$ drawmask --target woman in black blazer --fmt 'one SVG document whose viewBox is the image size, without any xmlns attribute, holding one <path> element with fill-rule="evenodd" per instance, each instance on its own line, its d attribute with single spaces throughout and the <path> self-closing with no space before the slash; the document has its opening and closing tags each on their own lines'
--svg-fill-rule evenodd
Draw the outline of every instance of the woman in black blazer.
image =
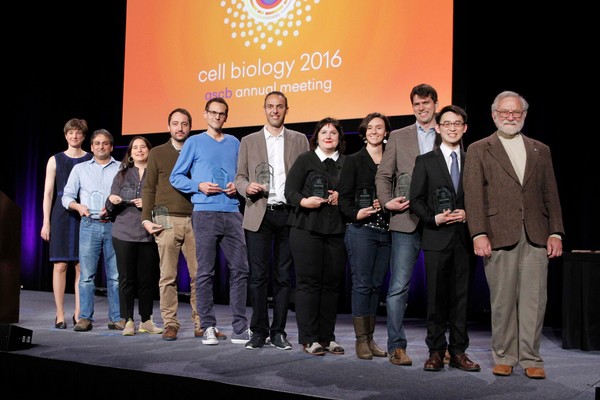
<svg viewBox="0 0 600 400">
<path fill-rule="evenodd" d="M 290 169 L 286 179 L 285 192 L 287 203 L 291 208 L 289 220 L 290 230 L 289 241 L 295 268 L 296 282 L 295 308 L 299 335 L 298 340 L 306 353 L 313 355 L 323 355 L 326 351 L 337 355 L 344 354 L 344 349 L 335 342 L 335 329 L 340 285 L 344 278 L 346 255 L 344 240 L 345 225 L 338 207 L 338 180 L 345 156 L 341 154 L 345 149 L 345 140 L 342 128 L 338 120 L 328 117 L 317 123 L 314 133 L 309 142 L 311 150 L 300 155 Z"/>
<path fill-rule="evenodd" d="M 365 359 L 387 356 L 387 352 L 378 347 L 373 338 L 377 309 L 379 305 L 380 290 L 390 266 L 391 242 L 391 234 L 389 230 L 389 213 L 383 211 L 376 195 L 375 176 L 383 155 L 384 143 L 391 130 L 389 120 L 385 115 L 375 112 L 367 115 L 360 124 L 358 134 L 365 141 L 365 146 L 357 152 L 347 157 L 342 170 L 339 184 L 340 208 L 347 224 L 345 236 L 345 242 L 350 265 L 352 284 L 351 299 L 353 323 L 356 337 L 356 354 L 358 358 Z"/>
</svg>

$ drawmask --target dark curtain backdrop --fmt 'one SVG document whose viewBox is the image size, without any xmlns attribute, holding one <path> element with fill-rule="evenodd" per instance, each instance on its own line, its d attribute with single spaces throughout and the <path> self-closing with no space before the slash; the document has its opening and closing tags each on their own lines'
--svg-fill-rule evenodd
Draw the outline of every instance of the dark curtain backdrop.
<svg viewBox="0 0 600 400">
<path fill-rule="evenodd" d="M 42 219 L 42 198 L 46 163 L 49 157 L 66 148 L 62 130 L 65 122 L 74 116 L 88 120 L 90 132 L 105 127 L 116 137 L 115 159 L 130 138 L 121 136 L 122 97 L 126 1 L 67 1 L 38 4 L 12 2 L 2 17 L 4 74 L 2 94 L 5 126 L 1 141 L 3 151 L 0 189 L 22 209 L 21 277 L 23 289 L 51 291 L 52 264 L 48 262 L 47 247 L 39 235 Z M 453 103 L 465 107 L 469 116 L 465 145 L 494 132 L 490 106 L 496 94 L 504 90 L 514 90 L 525 96 L 531 105 L 523 132 L 550 145 L 561 197 L 566 231 L 565 249 L 599 249 L 598 214 L 593 206 L 597 201 L 591 192 L 597 190 L 598 180 L 595 94 L 588 83 L 592 76 L 587 67 L 586 54 L 579 54 L 572 50 L 574 40 L 586 42 L 584 15 L 575 15 L 575 5 L 539 10 L 525 2 L 488 5 L 484 2 L 455 0 L 455 18 Z M 408 315 L 424 316 L 425 302 L 423 267 L 421 260 L 416 268 L 410 296 Z M 549 279 L 550 288 L 549 321 L 561 321 L 559 313 L 562 262 L 552 262 Z M 479 265 L 472 293 L 473 314 L 486 315 L 489 302 L 486 282 Z M 216 290 L 217 302 L 227 302 L 226 270 L 222 267 Z M 391 120 L 394 129 L 414 122 L 414 117 L 396 117 Z M 349 311 L 349 276 L 340 306 L 341 311 Z M 346 131 L 355 133 L 361 116 L 354 120 L 342 121 Z M 147 136 L 154 145 L 162 143 L 170 137 L 165 133 Z M 257 126 L 228 131 L 240 137 L 255 130 Z M 315 123 L 289 126 L 310 134 Z M 361 144 L 351 133 L 349 153 L 357 150 Z M 203 129 L 200 110 L 196 110 L 195 132 Z M 181 292 L 189 291 L 189 282 L 183 277 L 180 282 Z M 436 29 L 427 24 L 426 8 L 424 8 L 422 29 Z M 436 58 L 425 49 L 414 57 Z M 262 117 L 257 114 L 257 124 L 262 125 Z M 225 260 L 219 259 L 217 263 L 224 268 Z M 575 31 L 571 21 L 579 21 Z M 89 135 L 84 147 L 89 150 Z M 180 276 L 186 276 L 183 264 Z M 420 40 L 416 31 L 413 40 Z"/>
</svg>

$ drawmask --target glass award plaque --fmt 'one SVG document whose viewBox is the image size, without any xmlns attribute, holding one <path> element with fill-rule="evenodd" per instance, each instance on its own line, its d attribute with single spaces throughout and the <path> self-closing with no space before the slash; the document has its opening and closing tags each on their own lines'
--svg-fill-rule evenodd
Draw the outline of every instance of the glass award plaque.
<svg viewBox="0 0 600 400">
<path fill-rule="evenodd" d="M 265 187 L 264 191 L 268 193 L 272 185 L 273 175 L 273 168 L 268 162 L 263 162 L 258 165 L 255 170 L 257 183 L 261 184 Z"/>
<path fill-rule="evenodd" d="M 104 206 L 105 201 L 104 197 L 102 193 L 98 191 L 95 191 L 90 194 L 90 203 L 88 207 L 89 211 L 92 215 L 99 215 L 101 212 Z"/>
<path fill-rule="evenodd" d="M 405 173 L 403 173 L 396 177 L 395 176 L 394 185 L 394 197 L 399 197 L 403 196 L 407 199 L 410 199 L 410 194 L 411 176 Z"/>
<path fill-rule="evenodd" d="M 310 184 L 311 196 L 320 197 L 324 199 L 329 199 L 328 186 L 328 181 L 324 176 L 318 175 L 312 178 Z"/>
<path fill-rule="evenodd" d="M 123 187 L 120 192 L 120 196 L 122 200 L 125 204 L 130 204 L 135 197 L 136 193 L 135 189 L 130 187 Z"/>
<path fill-rule="evenodd" d="M 446 210 L 455 210 L 454 197 L 453 190 L 445 186 L 439 186 L 435 191 L 434 195 L 434 199 L 435 215 L 443 212 Z"/>
<path fill-rule="evenodd" d="M 217 183 L 219 187 L 223 190 L 227 188 L 228 181 L 228 176 L 227 171 L 222 168 L 214 168 L 212 171 L 212 181 L 213 183 Z"/>
<path fill-rule="evenodd" d="M 355 199 L 356 205 L 359 209 L 370 207 L 372 207 L 375 199 L 375 194 L 374 190 L 366 188 L 358 190 L 355 195 Z"/>
<path fill-rule="evenodd" d="M 152 212 L 152 222 L 156 224 L 161 225 L 163 229 L 170 229 L 173 227 L 171 223 L 168 208 L 164 206 L 156 206 Z"/>
</svg>

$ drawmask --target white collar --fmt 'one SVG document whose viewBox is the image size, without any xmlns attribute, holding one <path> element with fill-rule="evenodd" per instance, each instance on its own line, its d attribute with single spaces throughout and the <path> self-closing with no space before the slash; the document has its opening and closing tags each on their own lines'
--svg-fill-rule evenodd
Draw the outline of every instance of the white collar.
<svg viewBox="0 0 600 400">
<path fill-rule="evenodd" d="M 321 147 L 317 147 L 314 151 L 319 158 L 321 162 L 328 158 L 330 158 L 334 160 L 336 162 L 339 157 L 339 151 L 336 150 L 331 156 L 327 156 L 320 148 Z"/>
</svg>

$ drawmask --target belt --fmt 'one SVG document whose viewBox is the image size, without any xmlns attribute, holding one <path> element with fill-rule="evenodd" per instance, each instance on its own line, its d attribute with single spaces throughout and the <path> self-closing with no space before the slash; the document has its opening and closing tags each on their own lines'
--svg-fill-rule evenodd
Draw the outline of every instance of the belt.
<svg viewBox="0 0 600 400">
<path fill-rule="evenodd" d="M 283 203 L 277 203 L 275 204 L 267 204 L 267 205 L 266 209 L 271 211 L 278 210 L 287 210 L 287 204 Z"/>
<path fill-rule="evenodd" d="M 104 223 L 108 223 L 113 221 L 109 219 L 98 219 L 90 218 L 88 217 L 89 220 L 93 222 Z"/>
</svg>

